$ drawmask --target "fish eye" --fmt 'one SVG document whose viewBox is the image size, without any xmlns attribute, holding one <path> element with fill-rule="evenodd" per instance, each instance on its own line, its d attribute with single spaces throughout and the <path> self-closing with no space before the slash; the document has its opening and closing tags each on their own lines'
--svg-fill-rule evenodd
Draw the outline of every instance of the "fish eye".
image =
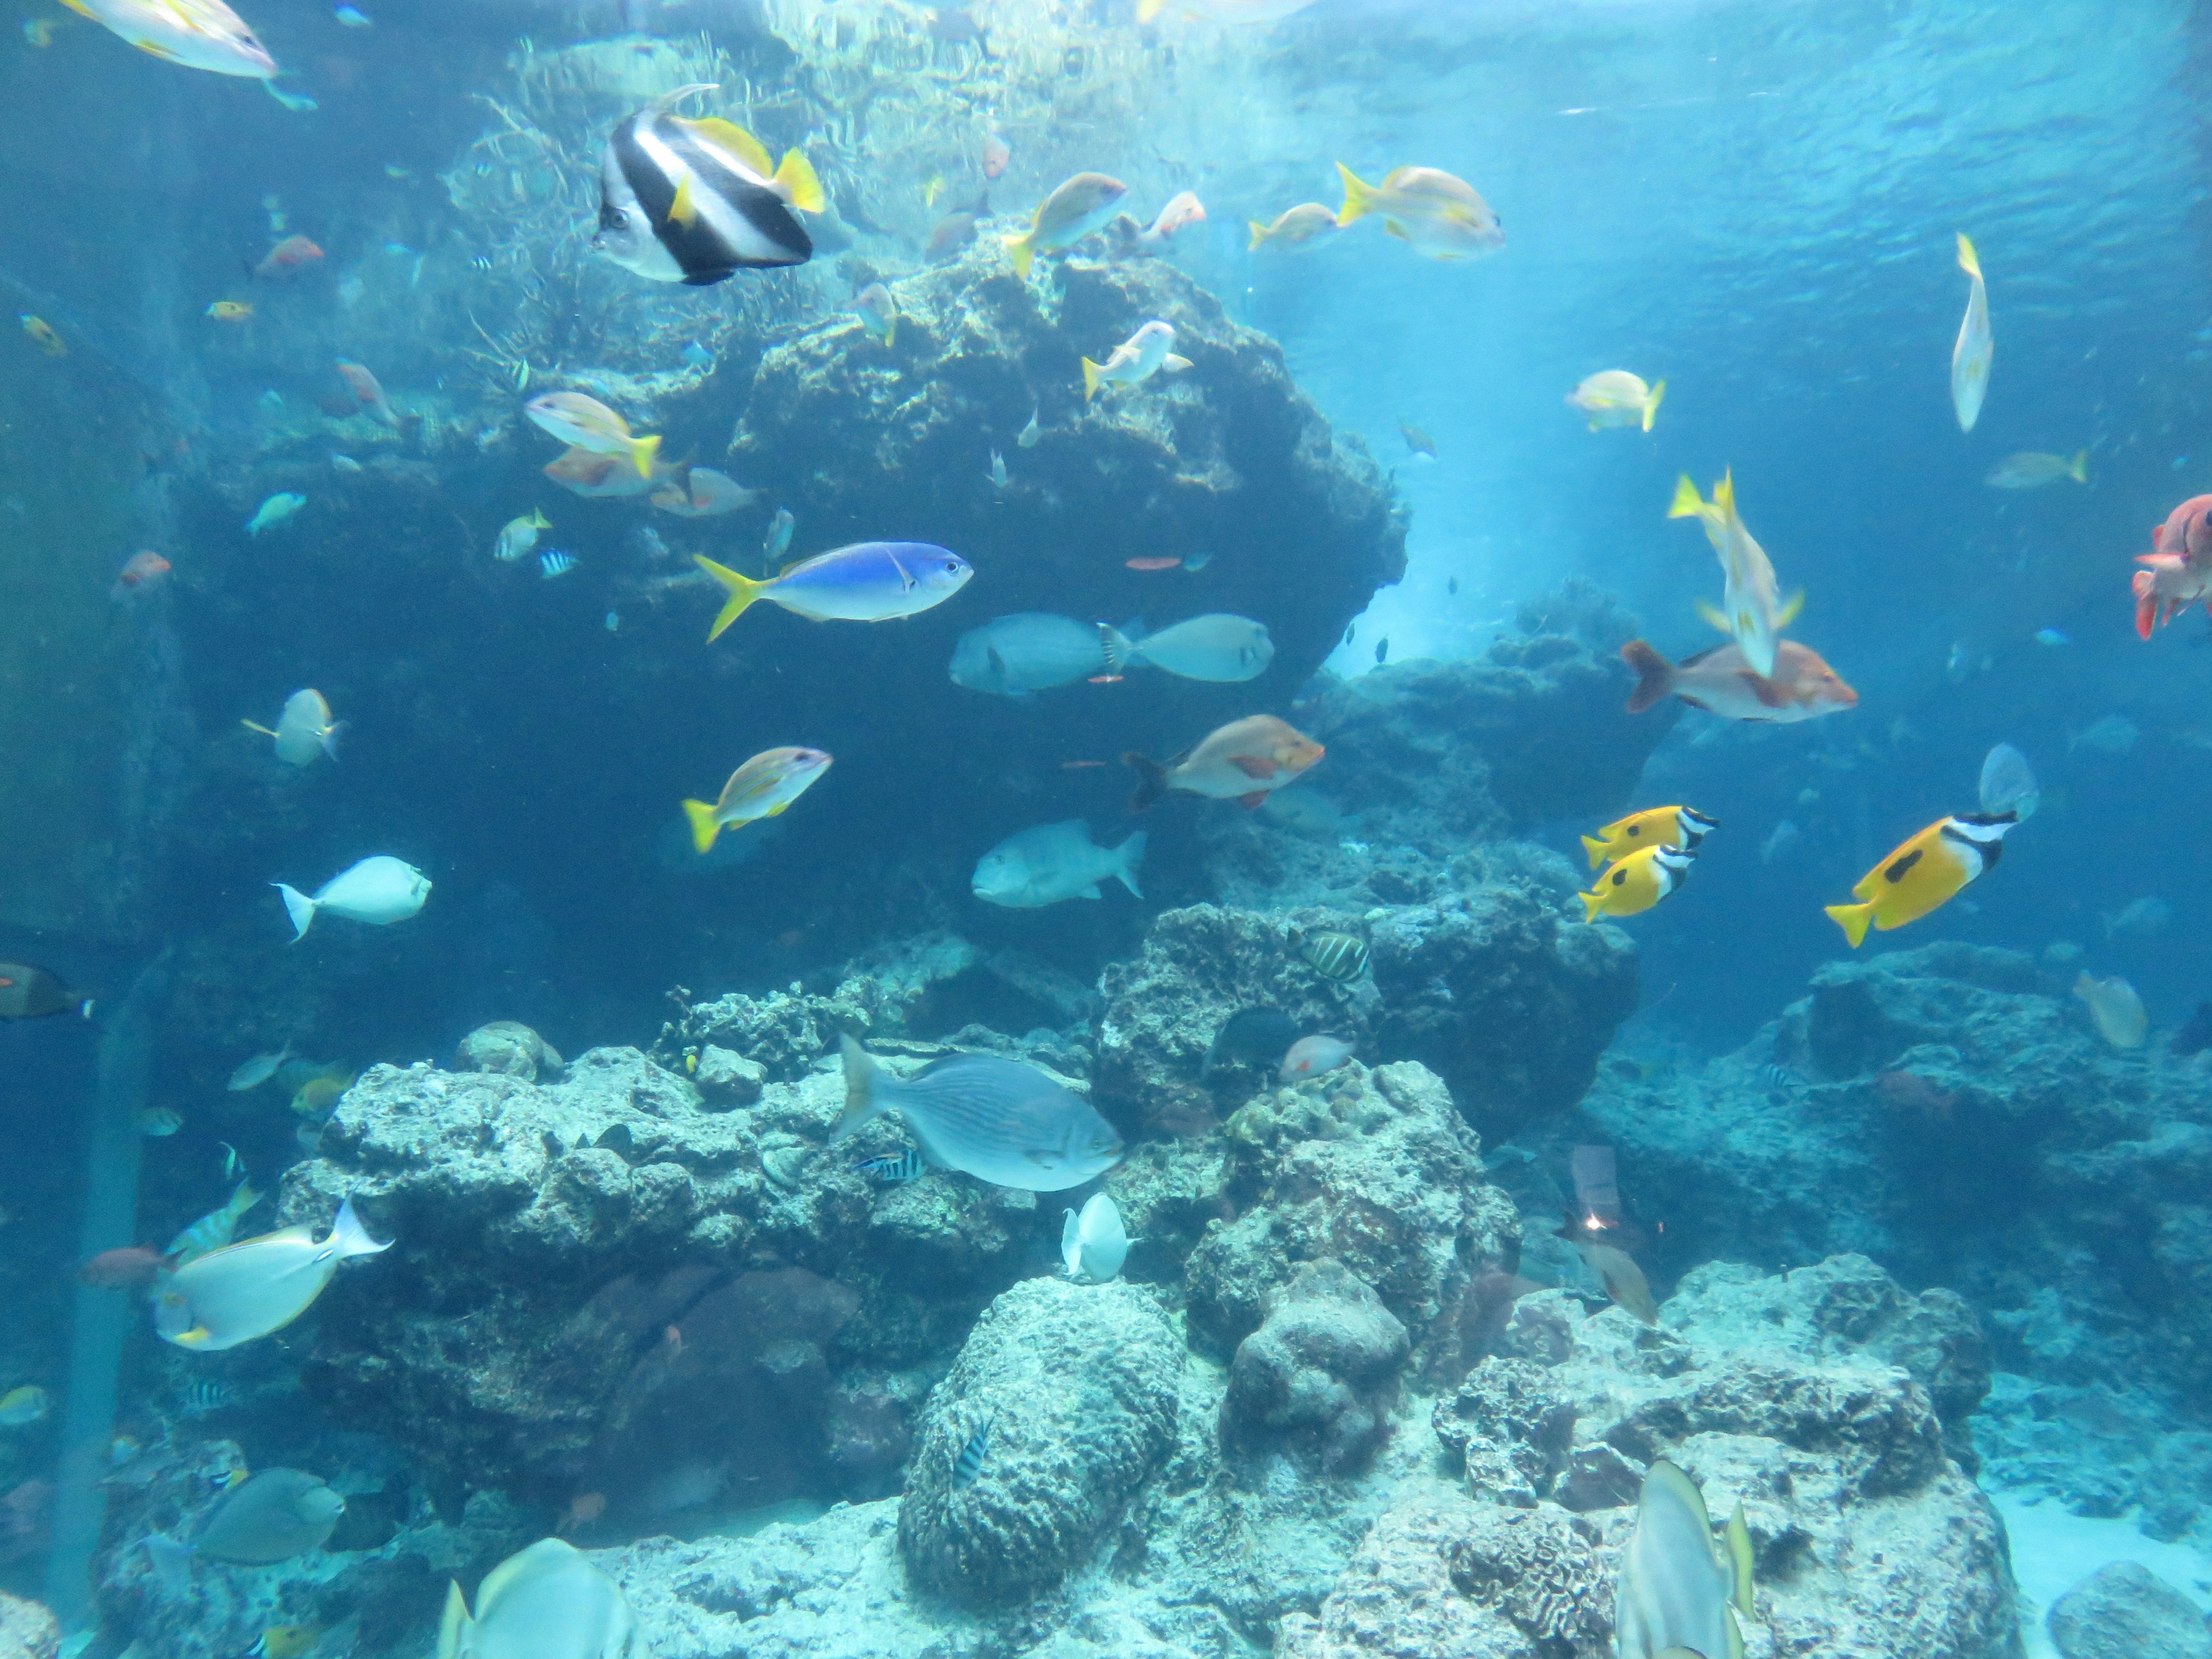
<svg viewBox="0 0 2212 1659">
<path fill-rule="evenodd" d="M 599 227 L 602 231 L 623 229 L 628 228 L 628 216 L 625 211 L 618 207 L 606 206 L 602 209 L 599 219 Z"/>
</svg>

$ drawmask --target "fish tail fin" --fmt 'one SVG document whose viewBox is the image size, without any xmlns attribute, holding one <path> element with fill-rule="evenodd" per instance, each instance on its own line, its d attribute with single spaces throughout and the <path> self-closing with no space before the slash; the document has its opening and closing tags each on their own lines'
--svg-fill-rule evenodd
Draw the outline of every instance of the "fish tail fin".
<svg viewBox="0 0 2212 1659">
<path fill-rule="evenodd" d="M 1594 923 L 1603 908 L 1604 900 L 1602 893 L 1594 892 L 1578 892 L 1577 896 L 1583 903 L 1586 923 Z"/>
<path fill-rule="evenodd" d="M 714 805 L 698 800 L 687 799 L 682 804 L 690 823 L 696 849 L 702 855 L 710 851 L 720 832 Z"/>
<path fill-rule="evenodd" d="M 1034 256 L 1034 231 L 1026 231 L 1016 235 L 1006 237 L 1001 240 L 1009 252 L 1017 276 L 1026 281 L 1030 273 Z"/>
<path fill-rule="evenodd" d="M 1249 221 L 1249 238 L 1247 252 L 1255 251 L 1269 240 L 1273 234 L 1268 227 L 1257 221 Z"/>
<path fill-rule="evenodd" d="M 2154 591 L 2155 579 L 2152 572 L 2145 570 L 2136 573 L 2133 579 L 2133 591 L 2136 596 L 2136 628 L 2140 638 L 2149 640 L 2156 623 L 2157 601 Z"/>
<path fill-rule="evenodd" d="M 1146 831 L 1139 831 L 1133 834 L 1115 850 L 1119 859 L 1114 873 L 1132 895 L 1141 899 L 1144 896 L 1138 884 L 1136 873 L 1143 858 L 1148 837 Z"/>
<path fill-rule="evenodd" d="M 552 527 L 551 521 L 546 519 L 539 510 L 533 507 L 531 520 L 532 527 L 542 530 Z"/>
<path fill-rule="evenodd" d="M 346 722 L 336 722 L 325 730 L 319 738 L 320 746 L 326 757 L 335 763 L 338 757 L 338 739 L 346 728 Z"/>
<path fill-rule="evenodd" d="M 1101 383 L 1100 374 L 1103 366 L 1085 356 L 1082 360 L 1082 368 L 1085 401 L 1087 404 L 1095 396 Z"/>
<path fill-rule="evenodd" d="M 1976 251 L 1970 239 L 1962 232 L 1957 234 L 1958 262 L 1960 269 L 1973 278 L 1981 279 L 1983 276 Z"/>
<path fill-rule="evenodd" d="M 1753 1617 L 1753 1577 L 1754 1555 L 1743 1504 L 1739 1498 L 1725 1530 L 1732 1574 L 1732 1599 L 1737 1610 L 1745 1619 Z"/>
<path fill-rule="evenodd" d="M 2087 453 L 2086 447 L 2077 451 L 2069 462 L 2066 469 L 2068 475 L 2079 483 L 2087 483 Z"/>
<path fill-rule="evenodd" d="M 1875 904 L 1869 901 L 1861 903 L 1824 907 L 1825 913 L 1842 928 L 1851 947 L 1855 949 L 1862 945 L 1874 917 Z"/>
<path fill-rule="evenodd" d="M 1170 791 L 1168 768 L 1158 762 L 1133 750 L 1124 752 L 1123 763 L 1139 773 L 1139 781 L 1132 797 L 1130 811 L 1142 813 Z"/>
<path fill-rule="evenodd" d="M 887 349 L 894 347 L 898 326 L 898 318 L 895 315 L 886 325 L 884 339 L 884 343 Z"/>
<path fill-rule="evenodd" d="M 790 207 L 811 214 L 822 214 L 827 208 L 826 193 L 813 167 L 796 149 L 787 151 L 777 167 L 771 181 Z"/>
<path fill-rule="evenodd" d="M 1802 610 L 1805 596 L 1802 590 L 1791 595 L 1784 603 L 1777 615 L 1775 628 L 1777 633 L 1794 622 Z"/>
<path fill-rule="evenodd" d="M 1695 604 L 1699 617 L 1720 632 L 1731 637 L 1736 636 L 1734 625 L 1725 614 L 1708 601 L 1701 599 Z"/>
<path fill-rule="evenodd" d="M 379 1243 L 373 1239 L 358 1217 L 349 1197 L 343 1200 L 334 1221 L 328 1243 L 335 1246 L 340 1260 L 380 1253 L 390 1248 L 392 1241 Z"/>
<path fill-rule="evenodd" d="M 284 883 L 273 884 L 276 886 L 286 907 L 288 916 L 295 928 L 294 942 L 305 936 L 317 911 L 314 901 Z"/>
<path fill-rule="evenodd" d="M 770 584 L 752 579 L 695 554 L 694 562 L 725 587 L 730 597 L 711 627 L 708 642 L 712 642 L 754 603 Z"/>
<path fill-rule="evenodd" d="M 1646 400 L 1642 418 L 1642 430 L 1647 434 L 1653 429 L 1656 411 L 1667 390 L 1667 382 L 1662 380 L 1652 386 Z"/>
<path fill-rule="evenodd" d="M 1622 647 L 1621 658 L 1638 676 L 1638 683 L 1627 702 L 1626 711 L 1632 714 L 1644 712 L 1669 695 L 1675 679 L 1674 667 L 1646 641 L 1638 638 Z"/>
<path fill-rule="evenodd" d="M 1374 210 L 1375 191 L 1342 163 L 1335 163 L 1342 181 L 1346 199 L 1337 216 L 1336 223 L 1340 228 L 1347 226 Z"/>
<path fill-rule="evenodd" d="M 1580 838 L 1588 857 L 1589 867 L 1595 871 L 1604 862 L 1607 850 L 1607 842 L 1586 836 Z"/>
<path fill-rule="evenodd" d="M 458 1583 L 449 1580 L 449 1593 L 442 1613 L 435 1659 L 459 1659 L 465 1635 L 473 1623 L 463 1593 Z"/>
<path fill-rule="evenodd" d="M 1667 516 L 1670 519 L 1701 516 L 1706 509 L 1706 505 L 1693 483 L 1686 474 L 1679 475 L 1674 496 Z"/>
<path fill-rule="evenodd" d="M 652 476 L 653 464 L 662 442 L 662 438 L 657 434 L 631 439 L 629 448 L 631 459 L 640 476 L 649 479 Z"/>
<path fill-rule="evenodd" d="M 841 1139 L 883 1110 L 886 1103 L 880 1096 L 880 1068 L 861 1045 L 848 1034 L 840 1036 L 846 1097 L 844 1110 L 831 1136 L 832 1142 Z"/>
</svg>

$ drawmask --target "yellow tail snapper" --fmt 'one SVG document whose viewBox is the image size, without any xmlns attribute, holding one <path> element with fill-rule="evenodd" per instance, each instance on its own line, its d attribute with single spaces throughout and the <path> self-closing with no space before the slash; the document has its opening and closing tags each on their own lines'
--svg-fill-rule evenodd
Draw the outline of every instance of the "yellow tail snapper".
<svg viewBox="0 0 2212 1659">
<path fill-rule="evenodd" d="M 730 776 L 714 804 L 689 799 L 683 803 L 699 854 L 709 853 L 722 829 L 741 827 L 757 819 L 778 816 L 810 787 L 832 763 L 832 757 L 822 751 L 799 747 L 784 747 L 764 751 L 743 763 Z"/>
<path fill-rule="evenodd" d="M 599 455 L 628 457 L 641 478 L 651 480 L 662 439 L 657 435 L 636 436 L 621 415 L 591 397 L 577 392 L 562 392 L 544 394 L 525 404 L 525 414 L 540 428 L 571 447 Z"/>
<path fill-rule="evenodd" d="M 1862 945 L 1869 927 L 1889 931 L 1928 915 L 1998 863 L 2003 836 L 2019 822 L 2015 813 L 1994 815 L 1957 815 L 1939 819 L 1902 843 L 1857 883 L 1853 890 L 1861 903 L 1825 906 L 1826 914 L 1842 927 L 1852 948 Z"/>
<path fill-rule="evenodd" d="M 1268 225 L 1257 221 L 1248 222 L 1249 233 L 1249 252 L 1255 252 L 1266 245 L 1290 251 L 1307 245 L 1337 228 L 1335 211 L 1321 204 L 1309 202 L 1287 209 Z"/>
<path fill-rule="evenodd" d="M 1656 412 L 1667 387 L 1664 380 L 1649 386 L 1639 376 L 1625 370 L 1605 370 L 1585 378 L 1565 401 L 1586 416 L 1591 432 L 1605 428 L 1637 427 L 1647 434 L 1652 429 Z"/>
<path fill-rule="evenodd" d="M 133 46 L 168 62 L 216 73 L 269 81 L 279 72 L 272 58 L 242 20 L 222 0 L 64 0 L 73 10 L 98 22 Z"/>
<path fill-rule="evenodd" d="M 591 245 L 611 261 L 650 280 L 702 286 L 722 282 L 738 270 L 799 265 L 812 258 L 813 242 L 793 210 L 823 213 L 828 202 L 814 168 L 794 149 L 775 164 L 758 139 L 719 117 L 689 120 L 671 112 L 678 100 L 714 87 L 693 84 L 666 94 L 617 125 L 603 154 L 599 228 Z"/>
<path fill-rule="evenodd" d="M 1698 518 L 1724 569 L 1724 613 L 1700 602 L 1699 613 L 1714 626 L 1735 639 L 1752 672 L 1764 678 L 1774 673 L 1778 640 L 1802 606 L 1802 592 L 1784 603 L 1779 600 L 1773 568 L 1765 551 L 1748 532 L 1736 509 L 1731 470 L 1725 471 L 1710 502 L 1704 500 L 1686 475 L 1680 477 L 1668 518 Z"/>
<path fill-rule="evenodd" d="M 1612 865 L 1598 879 L 1594 890 L 1579 895 L 1585 907 L 1585 922 L 1594 922 L 1601 915 L 1620 918 L 1649 910 L 1680 887 L 1698 854 L 1693 849 L 1654 845 L 1628 854 Z"/>
<path fill-rule="evenodd" d="M 1368 185 L 1340 162 L 1337 164 L 1346 198 L 1336 218 L 1340 228 L 1372 213 L 1383 215 L 1386 231 L 1425 256 L 1441 260 L 1481 257 L 1498 251 L 1506 240 L 1498 216 L 1473 187 L 1459 178 L 1439 169 L 1408 166 L 1395 169 L 1377 185 Z"/>
<path fill-rule="evenodd" d="M 1066 250 L 1108 224 L 1127 192 L 1127 186 L 1119 180 L 1098 173 L 1080 173 L 1058 185 L 1035 211 L 1030 228 L 1018 235 L 1003 238 L 1018 276 L 1026 280 L 1036 252 Z"/>
<path fill-rule="evenodd" d="M 1672 805 L 1644 810 L 1621 818 L 1601 830 L 1595 837 L 1581 837 L 1592 870 L 1649 847 L 1668 847 L 1694 852 L 1705 836 L 1718 827 L 1718 822 L 1687 806 Z"/>
<path fill-rule="evenodd" d="M 1951 371 L 1951 388 L 1955 416 L 1963 432 L 1972 431 L 1984 403 L 1993 359 L 1993 345 L 1984 282 L 1973 245 L 1963 233 L 1957 236 L 1959 266 L 1971 279 L 1968 303 L 1954 346 Z"/>
</svg>

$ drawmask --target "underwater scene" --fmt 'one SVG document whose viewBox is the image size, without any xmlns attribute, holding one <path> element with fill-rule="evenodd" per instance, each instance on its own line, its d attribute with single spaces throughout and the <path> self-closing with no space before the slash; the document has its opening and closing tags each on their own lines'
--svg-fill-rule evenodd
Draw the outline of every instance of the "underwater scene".
<svg viewBox="0 0 2212 1659">
<path fill-rule="evenodd" d="M 2212 12 L 2146 0 L 4 0 L 0 70 L 0 1659 L 2212 1659 L 2212 914 L 2190 858 L 2212 797 Z"/>
</svg>

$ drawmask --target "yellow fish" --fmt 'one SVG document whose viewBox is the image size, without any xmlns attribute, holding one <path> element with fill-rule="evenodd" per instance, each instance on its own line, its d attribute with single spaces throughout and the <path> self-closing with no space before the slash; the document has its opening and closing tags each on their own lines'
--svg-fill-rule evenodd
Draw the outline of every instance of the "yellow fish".
<svg viewBox="0 0 2212 1659">
<path fill-rule="evenodd" d="M 352 1085 L 357 1076 L 354 1073 L 334 1071 L 310 1079 L 295 1091 L 289 1104 L 295 1112 L 305 1117 L 313 1117 L 326 1114 Z"/>
<path fill-rule="evenodd" d="M 301 1659 L 314 1650 L 321 1632 L 319 1626 L 307 1625 L 281 1625 L 266 1627 L 249 1659 Z"/>
<path fill-rule="evenodd" d="M 1718 827 L 1718 822 L 1687 806 L 1671 805 L 1645 810 L 1626 816 L 1600 830 L 1596 837 L 1581 837 L 1593 870 L 1645 848 L 1657 846 L 1695 851 L 1705 834 Z"/>
<path fill-rule="evenodd" d="M 1270 225 L 1250 220 L 1249 252 L 1270 243 L 1285 249 L 1301 246 L 1336 228 L 1336 212 L 1318 203 L 1304 203 L 1284 211 Z"/>
<path fill-rule="evenodd" d="M 2010 812 L 1990 816 L 1960 815 L 1941 818 L 1903 842 L 1858 882 L 1853 890 L 1861 903 L 1826 906 L 1824 912 L 1843 929 L 1852 948 L 1861 945 L 1870 926 L 1882 931 L 1890 931 L 1932 913 L 1998 863 L 2003 836 L 2018 821 Z"/>
<path fill-rule="evenodd" d="M 252 318 L 255 312 L 250 303 L 225 300 L 211 303 L 203 314 L 216 320 L 229 322 L 242 321 Z"/>
<path fill-rule="evenodd" d="M 1957 237 L 1959 265 L 1972 278 L 1967 306 L 1954 346 L 1951 371 L 1951 390 L 1956 416 L 1962 431 L 1972 432 L 1984 403 L 1993 359 L 1993 346 L 1985 286 L 1975 248 L 1963 232 Z"/>
<path fill-rule="evenodd" d="M 1651 908 L 1680 887 L 1698 854 L 1692 849 L 1654 845 L 1630 854 L 1614 863 L 1598 879 L 1593 891 L 1579 894 L 1585 907 L 1585 922 L 1593 922 L 1601 915 L 1616 917 L 1632 915 Z"/>
<path fill-rule="evenodd" d="M 23 331 L 43 353 L 55 358 L 68 356 L 69 347 L 52 325 L 40 318 L 28 313 L 21 313 L 20 319 Z"/>
<path fill-rule="evenodd" d="M 1107 225 L 1127 193 L 1127 186 L 1119 180 L 1099 173 L 1078 173 L 1055 188 L 1035 211 L 1030 228 L 1020 234 L 1002 239 L 1012 258 L 1017 276 L 1027 279 L 1036 252 L 1065 250 Z"/>
</svg>

